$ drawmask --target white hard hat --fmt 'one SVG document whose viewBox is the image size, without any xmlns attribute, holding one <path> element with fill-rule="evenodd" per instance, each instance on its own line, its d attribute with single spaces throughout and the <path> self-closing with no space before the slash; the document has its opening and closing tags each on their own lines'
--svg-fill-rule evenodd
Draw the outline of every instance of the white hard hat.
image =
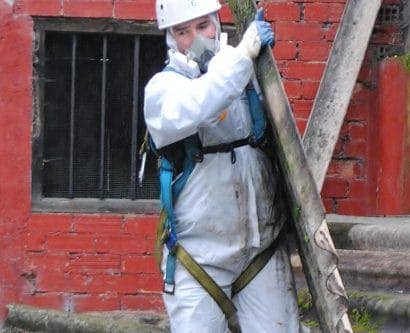
<svg viewBox="0 0 410 333">
<path fill-rule="evenodd" d="M 156 0 L 156 12 L 158 25 L 159 29 L 164 29 L 209 14 L 218 11 L 221 7 L 221 6 L 218 0 Z"/>
</svg>

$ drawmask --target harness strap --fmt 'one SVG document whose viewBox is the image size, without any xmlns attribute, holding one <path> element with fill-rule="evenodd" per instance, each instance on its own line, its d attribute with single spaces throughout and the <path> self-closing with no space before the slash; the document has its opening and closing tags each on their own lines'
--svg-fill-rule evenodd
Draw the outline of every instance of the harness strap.
<svg viewBox="0 0 410 333">
<path fill-rule="evenodd" d="M 231 300 L 209 275 L 181 245 L 177 243 L 174 248 L 176 257 L 185 268 L 198 282 L 216 302 L 223 312 L 228 322 L 228 326 L 232 333 L 239 333 L 241 332 L 236 312 L 236 308 Z M 286 228 L 282 228 L 277 238 L 273 241 L 271 245 L 255 257 L 247 267 L 233 283 L 231 291 L 231 297 L 233 297 L 246 287 L 249 282 L 263 269 L 275 252 L 278 246 L 284 238 L 286 233 Z M 156 249 L 158 255 L 157 260 L 160 267 L 161 261 L 160 257 L 162 245 L 165 243 L 168 236 L 165 226 L 166 222 L 166 212 L 162 209 L 157 231 Z"/>
<path fill-rule="evenodd" d="M 219 144 L 218 145 L 206 146 L 201 148 L 201 152 L 204 154 L 208 154 L 220 152 L 229 152 L 233 150 L 235 148 L 250 144 L 251 139 L 251 135 L 249 137 L 237 140 L 232 142 Z"/>
<path fill-rule="evenodd" d="M 237 315 L 237 310 L 235 306 L 231 300 L 209 275 L 191 256 L 179 243 L 176 247 L 176 255 L 178 259 L 187 270 L 209 294 L 215 301 L 223 312 L 228 322 L 228 327 L 232 333 L 241 333 L 239 322 Z"/>
<path fill-rule="evenodd" d="M 256 147 L 256 140 L 252 134 L 251 136 L 231 142 L 227 143 L 217 144 L 219 145 L 206 146 L 199 149 L 194 156 L 195 161 L 199 163 L 203 161 L 203 154 L 211 154 L 221 152 L 225 153 L 230 151 L 231 155 L 231 162 L 233 165 L 236 161 L 236 155 L 234 149 L 243 146 L 247 145 L 251 145 L 252 147 Z"/>
<path fill-rule="evenodd" d="M 256 256 L 254 258 L 244 271 L 240 275 L 232 284 L 232 298 L 248 285 L 257 274 L 262 270 L 273 255 L 276 251 L 279 245 L 285 237 L 286 231 L 285 233 L 286 228 L 282 227 L 280 232 L 276 239 L 272 242 L 270 246 Z"/>
</svg>

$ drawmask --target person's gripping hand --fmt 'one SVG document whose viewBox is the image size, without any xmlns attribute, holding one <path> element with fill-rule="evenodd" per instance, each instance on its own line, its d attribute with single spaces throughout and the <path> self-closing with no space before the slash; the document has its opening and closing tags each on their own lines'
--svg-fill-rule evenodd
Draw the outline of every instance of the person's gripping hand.
<svg viewBox="0 0 410 333">
<path fill-rule="evenodd" d="M 262 47 L 268 45 L 273 47 L 275 40 L 271 25 L 269 22 L 264 21 L 264 11 L 261 7 L 257 12 L 254 19 L 245 32 L 241 41 L 238 46 L 238 49 L 246 56 L 252 59 L 256 58 L 260 51 Z"/>
</svg>

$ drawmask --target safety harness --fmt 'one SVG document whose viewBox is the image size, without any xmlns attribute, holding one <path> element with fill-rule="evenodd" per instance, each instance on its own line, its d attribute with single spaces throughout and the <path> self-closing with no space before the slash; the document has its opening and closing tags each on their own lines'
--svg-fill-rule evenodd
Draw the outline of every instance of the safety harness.
<svg viewBox="0 0 410 333">
<path fill-rule="evenodd" d="M 203 147 L 197 134 L 160 149 L 156 149 L 152 141 L 147 135 L 141 148 L 140 155 L 147 149 L 151 149 L 159 156 L 159 165 L 161 212 L 157 229 L 156 254 L 158 263 L 161 263 L 162 246 L 166 244 L 168 251 L 163 292 L 173 294 L 175 290 L 175 284 L 174 280 L 177 259 L 187 270 L 210 295 L 222 310 L 227 319 L 229 329 L 235 333 L 241 333 L 236 308 L 231 300 L 209 275 L 191 256 L 178 241 L 176 230 L 176 224 L 174 212 L 174 205 L 196 164 L 202 162 L 205 154 L 221 152 L 231 153 L 231 164 L 236 162 L 235 148 L 247 145 L 254 147 L 260 147 L 265 143 L 266 121 L 262 104 L 257 93 L 253 87 L 249 86 L 246 90 L 252 122 L 252 133 L 249 137 L 227 143 Z M 264 267 L 274 253 L 283 236 L 284 232 L 279 235 L 271 245 L 254 258 L 250 264 L 232 284 L 231 297 L 240 292 Z M 183 75 L 169 65 L 162 71 L 173 71 Z"/>
</svg>

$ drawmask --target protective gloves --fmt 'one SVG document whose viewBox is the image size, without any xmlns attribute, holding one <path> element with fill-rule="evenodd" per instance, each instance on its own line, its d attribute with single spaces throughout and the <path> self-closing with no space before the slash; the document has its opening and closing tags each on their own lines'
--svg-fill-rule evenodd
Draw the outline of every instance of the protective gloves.
<svg viewBox="0 0 410 333">
<path fill-rule="evenodd" d="M 264 13 L 263 8 L 259 8 L 257 12 L 254 19 L 245 32 L 241 41 L 237 47 L 244 55 L 252 59 L 256 58 L 259 53 L 261 48 L 267 45 L 273 46 L 275 42 L 274 35 L 271 25 L 269 22 L 264 21 Z"/>
</svg>

